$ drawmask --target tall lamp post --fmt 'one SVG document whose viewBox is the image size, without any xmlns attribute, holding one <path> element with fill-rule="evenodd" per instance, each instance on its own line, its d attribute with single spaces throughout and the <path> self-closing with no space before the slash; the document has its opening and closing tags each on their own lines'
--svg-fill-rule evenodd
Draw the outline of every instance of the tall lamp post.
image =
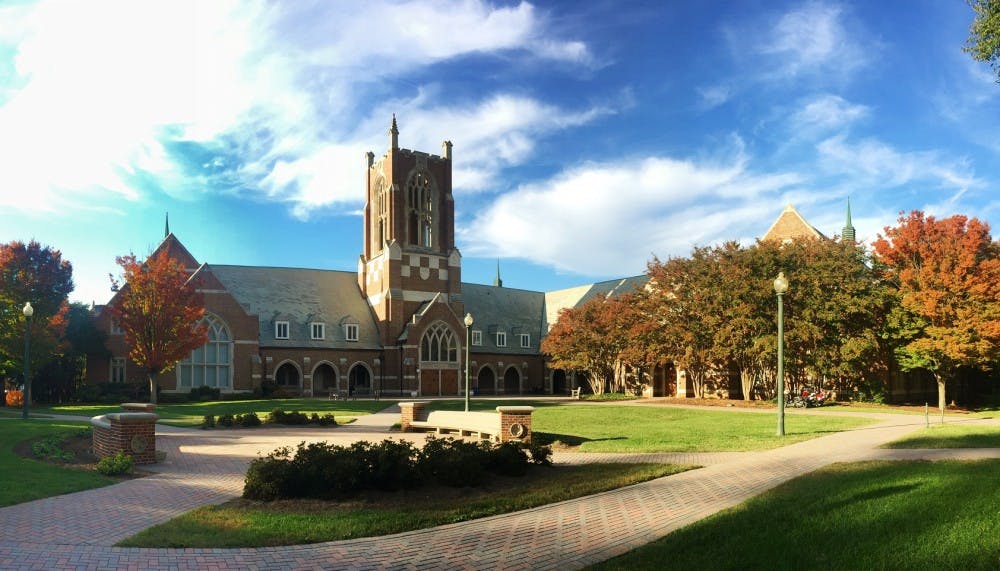
<svg viewBox="0 0 1000 571">
<path fill-rule="evenodd" d="M 778 276 L 773 283 L 774 290 L 777 296 L 778 306 L 777 320 L 778 324 L 777 359 L 777 381 L 778 415 L 777 436 L 785 436 L 784 410 L 785 406 L 784 383 L 784 368 L 783 364 L 784 358 L 784 345 L 783 338 L 784 334 L 783 319 L 783 296 L 788 289 L 788 281 L 783 272 L 779 272 Z"/>
<path fill-rule="evenodd" d="M 34 310 L 29 301 L 26 303 L 22 310 L 26 320 L 25 348 L 24 359 L 24 385 L 22 393 L 23 408 L 22 413 L 22 419 L 27 420 L 29 413 L 29 405 L 31 392 L 30 375 L 30 347 L 31 325 L 31 320 Z"/>
<path fill-rule="evenodd" d="M 470 408 L 470 356 L 471 334 L 471 328 L 474 322 L 473 316 L 468 312 L 463 320 L 466 327 L 466 344 L 465 367 L 465 412 L 468 412 Z"/>
</svg>

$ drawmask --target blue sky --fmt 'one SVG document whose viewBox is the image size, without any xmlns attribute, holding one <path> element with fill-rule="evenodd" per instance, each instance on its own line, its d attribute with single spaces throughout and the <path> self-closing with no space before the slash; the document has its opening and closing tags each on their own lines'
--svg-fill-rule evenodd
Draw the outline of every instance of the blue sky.
<svg viewBox="0 0 1000 571">
<path fill-rule="evenodd" d="M 975 63 L 961 51 L 973 13 L 964 2 L 932 0 L 833 2 L 728 1 L 666 2 L 488 2 L 475 0 L 387 2 L 101 1 L 45 1 L 0 3 L 0 241 L 36 239 L 59 250 L 74 264 L 75 300 L 105 302 L 116 254 L 147 254 L 162 238 L 165 211 L 172 230 L 201 262 L 356 270 L 360 250 L 365 150 L 383 154 L 392 113 L 398 116 L 401 146 L 438 153 L 443 139 L 453 140 L 457 231 L 465 282 L 490 283 L 499 257 L 506 286 L 548 290 L 643 272 L 650 256 L 686 255 L 693 245 L 761 236 L 789 202 L 825 234 L 839 234 L 849 196 L 859 239 L 871 239 L 903 210 L 922 209 L 938 216 L 962 213 L 1000 224 L 1000 87 L 986 65 Z"/>
</svg>

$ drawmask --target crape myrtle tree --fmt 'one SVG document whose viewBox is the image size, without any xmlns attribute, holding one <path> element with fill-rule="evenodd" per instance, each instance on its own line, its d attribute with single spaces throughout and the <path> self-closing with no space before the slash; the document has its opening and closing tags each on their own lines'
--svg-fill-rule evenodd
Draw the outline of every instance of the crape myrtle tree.
<svg viewBox="0 0 1000 571">
<path fill-rule="evenodd" d="M 897 227 L 885 227 L 885 236 L 879 236 L 874 245 L 876 253 L 887 268 L 887 276 L 897 284 L 904 314 L 897 316 L 896 330 L 906 335 L 905 343 L 896 351 L 899 364 L 904 370 L 925 369 L 933 375 L 938 385 L 939 407 L 943 413 L 946 403 L 946 385 L 960 367 L 987 369 L 1000 358 L 1000 258 L 997 245 L 993 244 L 987 223 L 960 215 L 939 219 L 918 210 L 899 216 Z"/>
<path fill-rule="evenodd" d="M 627 332 L 633 318 L 632 296 L 612 297 L 595 296 L 578 306 L 560 310 L 557 321 L 550 330 L 542 344 L 542 352 L 549 356 L 553 367 L 585 372 L 593 394 L 602 394 L 609 388 L 621 383 L 621 364 L 628 340 Z"/>
<path fill-rule="evenodd" d="M 73 290 L 72 265 L 61 257 L 61 252 L 33 241 L 26 244 L 17 240 L 6 244 L 0 244 L 0 376 L 17 377 L 23 366 L 25 326 L 22 310 L 26 302 L 30 302 L 34 309 L 31 334 L 31 371 L 40 371 L 54 356 L 58 356 L 62 350 L 62 335 L 66 325 L 68 312 L 67 296 Z"/>
<path fill-rule="evenodd" d="M 193 350 L 204 345 L 207 340 L 207 330 L 201 321 L 205 313 L 203 301 L 182 264 L 172 258 L 164 251 L 139 262 L 134 255 L 117 257 L 116 261 L 123 271 L 121 281 L 112 278 L 113 287 L 119 291 L 109 304 L 111 316 L 123 331 L 130 359 L 147 372 L 151 392 L 150 403 L 156 403 L 157 395 L 156 376 L 171 369 Z"/>
</svg>

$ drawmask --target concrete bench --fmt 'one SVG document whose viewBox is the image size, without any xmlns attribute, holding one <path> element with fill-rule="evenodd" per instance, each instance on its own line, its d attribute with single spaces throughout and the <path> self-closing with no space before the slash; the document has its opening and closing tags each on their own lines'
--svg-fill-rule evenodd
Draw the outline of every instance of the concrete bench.
<svg viewBox="0 0 1000 571">
<path fill-rule="evenodd" d="M 511 440 L 531 442 L 531 416 L 534 408 L 530 406 L 496 406 L 497 414 L 486 412 L 426 411 L 427 401 L 399 402 L 401 412 L 401 428 L 403 432 L 414 431 L 432 431 L 438 434 L 452 434 L 462 437 L 473 437 L 494 442 L 505 442 Z"/>
<path fill-rule="evenodd" d="M 428 413 L 426 420 L 415 420 L 409 423 L 410 427 L 417 430 L 433 431 L 439 435 L 456 434 L 461 437 L 476 437 L 483 440 L 500 441 L 501 422 L 500 415 L 492 413 L 483 412 L 433 411 Z"/>
</svg>

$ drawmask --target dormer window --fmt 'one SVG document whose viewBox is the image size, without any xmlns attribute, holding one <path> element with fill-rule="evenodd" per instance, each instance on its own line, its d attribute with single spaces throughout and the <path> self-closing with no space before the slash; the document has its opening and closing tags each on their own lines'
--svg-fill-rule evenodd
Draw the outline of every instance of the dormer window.
<svg viewBox="0 0 1000 571">
<path fill-rule="evenodd" d="M 112 320 L 110 323 L 110 335 L 123 335 L 123 331 L 120 326 L 117 322 Z"/>
<path fill-rule="evenodd" d="M 471 335 L 471 344 L 474 346 L 482 346 L 482 330 L 472 330 Z"/>
<path fill-rule="evenodd" d="M 520 348 L 531 348 L 530 341 L 530 334 L 519 334 L 520 342 Z"/>
<path fill-rule="evenodd" d="M 314 322 L 310 324 L 311 336 L 311 340 L 325 340 L 325 323 L 319 322 Z"/>
<path fill-rule="evenodd" d="M 289 339 L 289 321 L 275 321 L 275 339 Z"/>
<path fill-rule="evenodd" d="M 359 326 L 356 324 L 345 324 L 345 340 L 352 342 L 357 342 L 359 339 Z"/>
<path fill-rule="evenodd" d="M 496 347 L 507 347 L 507 339 L 506 332 L 498 331 L 496 334 Z"/>
</svg>

